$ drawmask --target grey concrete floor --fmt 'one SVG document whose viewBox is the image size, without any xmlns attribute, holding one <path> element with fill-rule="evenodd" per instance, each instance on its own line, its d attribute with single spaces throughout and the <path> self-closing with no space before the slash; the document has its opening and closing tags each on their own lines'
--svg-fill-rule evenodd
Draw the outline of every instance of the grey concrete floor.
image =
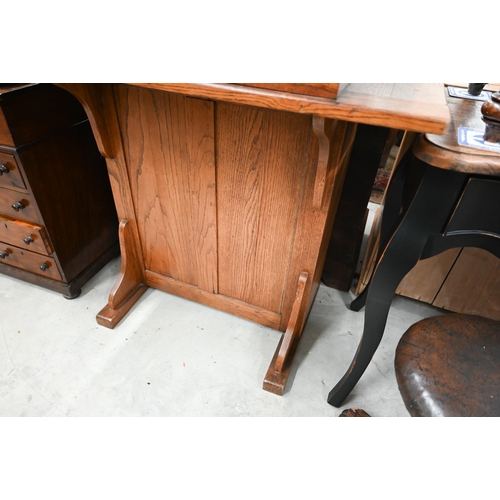
<svg viewBox="0 0 500 500">
<path fill-rule="evenodd" d="M 149 289 L 124 319 L 112 330 L 99 326 L 94 318 L 106 302 L 120 267 L 119 257 L 110 263 L 84 287 L 78 300 L 66 300 L 59 294 L 0 274 L 0 417 L 197 417 L 337 417 L 344 408 L 362 408 L 374 417 L 409 417 L 400 397 L 393 369 L 394 350 L 400 337 L 409 326 L 422 318 L 442 313 L 439 309 L 399 296 L 393 301 L 384 338 L 371 364 L 354 390 L 340 409 L 327 404 L 327 395 L 349 366 L 361 335 L 364 312 L 351 312 L 347 306 L 355 296 L 321 285 L 301 340 L 284 395 L 278 397 L 263 390 L 262 383 L 281 334 L 271 329 L 154 289 Z"/>
</svg>

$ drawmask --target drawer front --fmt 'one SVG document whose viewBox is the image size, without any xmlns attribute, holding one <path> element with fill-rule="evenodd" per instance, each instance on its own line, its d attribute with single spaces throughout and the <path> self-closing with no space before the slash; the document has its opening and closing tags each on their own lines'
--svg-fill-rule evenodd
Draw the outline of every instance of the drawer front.
<svg viewBox="0 0 500 500">
<path fill-rule="evenodd" d="M 0 186 L 18 190 L 26 191 L 26 186 L 21 173 L 14 156 L 10 154 L 0 151 Z"/>
<path fill-rule="evenodd" d="M 38 225 L 16 220 L 2 215 L 0 215 L 0 240 L 15 246 L 46 255 L 51 254 L 53 251 L 44 228 Z"/>
<path fill-rule="evenodd" d="M 27 221 L 40 223 L 42 222 L 38 215 L 33 202 L 33 198 L 28 194 L 4 188 L 0 188 L 0 213 L 12 217 Z"/>
<path fill-rule="evenodd" d="M 63 281 L 55 262 L 51 257 L 44 256 L 0 241 L 0 264 L 3 264 L 18 268 L 58 281 Z"/>
</svg>

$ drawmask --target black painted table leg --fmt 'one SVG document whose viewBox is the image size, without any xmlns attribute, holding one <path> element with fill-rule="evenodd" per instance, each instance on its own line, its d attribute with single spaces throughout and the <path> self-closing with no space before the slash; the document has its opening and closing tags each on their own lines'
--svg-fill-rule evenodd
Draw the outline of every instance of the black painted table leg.
<svg viewBox="0 0 500 500">
<path fill-rule="evenodd" d="M 328 395 L 328 403 L 338 407 L 350 393 L 366 369 L 379 345 L 383 335 L 391 303 L 398 285 L 403 278 L 416 264 L 426 244 L 428 237 L 433 234 L 440 234 L 443 230 L 462 189 L 465 179 L 464 175 L 427 166 L 424 176 L 415 196 L 398 227 L 384 249 L 376 267 L 372 279 L 366 289 L 366 306 L 363 335 L 351 365 L 344 376 Z"/>
</svg>

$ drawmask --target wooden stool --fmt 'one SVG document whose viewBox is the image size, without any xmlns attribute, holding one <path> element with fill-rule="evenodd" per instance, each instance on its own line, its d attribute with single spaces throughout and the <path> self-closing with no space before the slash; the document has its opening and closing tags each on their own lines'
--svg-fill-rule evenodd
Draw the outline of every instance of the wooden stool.
<svg viewBox="0 0 500 500">
<path fill-rule="evenodd" d="M 398 386 L 407 409 L 412 417 L 500 417 L 500 322 L 472 315 L 458 314 L 450 314 L 422 320 L 410 327 L 402 337 L 396 349 L 395 367 Z"/>
</svg>

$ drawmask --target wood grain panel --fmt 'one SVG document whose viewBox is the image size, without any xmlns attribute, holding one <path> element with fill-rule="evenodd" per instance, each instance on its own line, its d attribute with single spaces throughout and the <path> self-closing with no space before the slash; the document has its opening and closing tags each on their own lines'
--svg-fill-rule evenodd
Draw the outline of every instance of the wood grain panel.
<svg viewBox="0 0 500 500">
<path fill-rule="evenodd" d="M 418 262 L 415 266 L 403 279 L 397 288 L 396 293 L 405 296 L 431 304 L 432 304 L 459 254 L 461 249 L 454 248 L 435 256 Z"/>
<path fill-rule="evenodd" d="M 279 329 L 280 322 L 281 318 L 279 314 L 259 308 L 220 294 L 216 295 L 194 286 L 174 280 L 168 277 L 146 271 L 146 281 L 147 285 L 166 292 L 224 311 L 274 329 Z"/>
<path fill-rule="evenodd" d="M 281 330 L 285 328 L 293 307 L 294 295 L 290 290 L 295 290 L 294 283 L 302 272 L 307 272 L 311 277 L 311 281 L 305 293 L 309 296 L 304 317 L 304 323 L 310 311 L 320 283 L 321 275 L 332 229 L 355 135 L 357 125 L 346 122 L 326 120 L 325 134 L 329 137 L 328 174 L 325 186 L 325 198 L 331 201 L 320 209 L 315 208 L 313 204 L 315 185 L 315 170 L 320 152 L 317 138 L 313 136 L 308 148 L 307 165 L 303 183 L 303 193 L 298 214 L 297 230 L 295 236 L 295 242 L 291 258 L 290 271 L 286 287 L 288 291 L 283 305 Z"/>
<path fill-rule="evenodd" d="M 213 102 L 127 86 L 118 86 L 116 92 L 117 106 L 120 125 L 125 145 L 125 154 L 137 218 L 143 255 L 146 269 L 201 288 L 210 292 L 217 292 L 216 215 L 213 116 Z"/>
<path fill-rule="evenodd" d="M 301 180 L 304 173 L 306 148 L 310 135 L 311 127 L 310 117 L 226 103 L 218 103 L 216 111 L 217 165 L 219 243 L 219 293 L 276 313 L 281 311 L 284 286 L 286 281 L 296 222 L 297 210 L 301 194 Z"/>
<path fill-rule="evenodd" d="M 485 250 L 477 248 L 468 247 L 463 249 L 434 302 L 433 305 L 455 312 L 481 315 L 496 320 L 500 320 L 500 260 Z"/>
</svg>

